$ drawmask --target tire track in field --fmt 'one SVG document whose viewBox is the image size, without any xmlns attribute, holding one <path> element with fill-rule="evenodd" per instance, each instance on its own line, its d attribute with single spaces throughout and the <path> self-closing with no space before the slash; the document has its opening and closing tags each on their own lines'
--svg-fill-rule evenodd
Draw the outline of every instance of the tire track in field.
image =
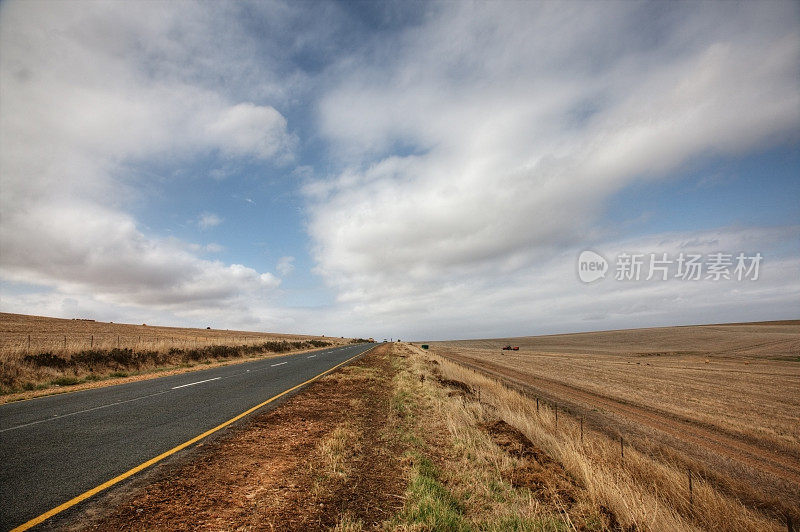
<svg viewBox="0 0 800 532">
<path fill-rule="evenodd" d="M 466 367 L 516 385 L 527 390 L 534 390 L 542 394 L 576 406 L 598 407 L 676 439 L 702 447 L 724 457 L 761 471 L 769 473 L 800 487 L 800 462 L 797 457 L 787 456 L 741 440 L 718 430 L 650 408 L 632 404 L 551 379 L 522 373 L 516 370 L 484 360 L 478 360 L 448 352 L 444 353 L 439 350 L 440 355 Z"/>
</svg>

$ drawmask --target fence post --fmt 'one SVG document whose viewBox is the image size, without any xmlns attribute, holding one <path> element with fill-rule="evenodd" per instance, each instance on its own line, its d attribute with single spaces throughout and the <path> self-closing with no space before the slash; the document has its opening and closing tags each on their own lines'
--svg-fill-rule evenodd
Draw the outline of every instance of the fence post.
<svg viewBox="0 0 800 532">
<path fill-rule="evenodd" d="M 537 415 L 539 412 L 539 399 L 537 396 L 536 401 L 536 409 Z"/>
<path fill-rule="evenodd" d="M 555 404 L 555 423 L 556 429 L 558 426 L 558 406 L 559 405 Z"/>
<path fill-rule="evenodd" d="M 67 338 L 65 334 L 64 339 L 64 347 L 66 350 L 67 344 Z"/>
<path fill-rule="evenodd" d="M 31 343 L 31 338 L 30 334 L 28 334 L 27 339 L 27 347 L 28 351 L 30 351 Z"/>
<path fill-rule="evenodd" d="M 118 350 L 120 347 L 120 337 L 118 334 Z"/>
<path fill-rule="evenodd" d="M 691 469 L 688 469 L 689 494 L 689 498 L 690 506 L 693 506 L 693 484 L 692 473 Z"/>
<path fill-rule="evenodd" d="M 624 441 L 622 436 L 620 436 L 620 440 L 621 458 L 625 459 L 624 458 Z"/>
<path fill-rule="evenodd" d="M 90 348 L 93 348 L 93 335 L 91 335 L 90 340 Z"/>
</svg>

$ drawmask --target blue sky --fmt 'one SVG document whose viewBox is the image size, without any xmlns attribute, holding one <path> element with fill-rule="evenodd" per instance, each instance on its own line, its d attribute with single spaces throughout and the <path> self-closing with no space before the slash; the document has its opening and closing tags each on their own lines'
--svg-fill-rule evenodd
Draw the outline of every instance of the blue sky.
<svg viewBox="0 0 800 532">
<path fill-rule="evenodd" d="M 800 76 L 800 8 L 796 2 L 729 3 L 377 2 L 93 2 L 9 1 L 0 5 L 0 310 L 11 312 L 107 320 L 342 335 L 429 339 L 518 335 L 692 323 L 796 318 L 800 309 Z M 620 253 L 761 253 L 765 258 L 758 281 L 581 282 L 575 274 L 578 254 L 589 248 L 612 260 Z"/>
</svg>

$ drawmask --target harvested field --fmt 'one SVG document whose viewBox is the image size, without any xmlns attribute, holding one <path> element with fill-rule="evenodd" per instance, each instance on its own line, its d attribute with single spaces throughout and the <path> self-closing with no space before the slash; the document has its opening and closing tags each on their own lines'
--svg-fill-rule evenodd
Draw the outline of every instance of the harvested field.
<svg viewBox="0 0 800 532">
<path fill-rule="evenodd" d="M 585 419 L 586 425 L 615 438 L 621 436 L 630 444 L 645 453 L 679 463 L 714 482 L 723 492 L 732 493 L 748 505 L 779 516 L 800 509 L 800 321 L 649 329 L 507 339 L 444 342 L 431 342 L 432 352 L 501 381 L 531 397 L 537 397 Z M 500 351 L 508 343 L 521 346 L 518 352 Z"/>
<path fill-rule="evenodd" d="M 154 371 L 183 369 L 200 364 L 207 365 L 268 355 L 302 351 L 315 348 L 348 344 L 352 339 L 208 329 L 193 329 L 95 322 L 86 320 L 71 320 L 0 313 L 0 394 L 3 400 L 26 398 L 69 386 L 97 386 L 99 381 L 140 376 Z"/>
<path fill-rule="evenodd" d="M 298 341 L 323 340 L 338 345 L 347 344 L 350 339 L 315 336 L 199 328 L 184 328 L 156 326 L 149 324 L 127 324 L 100 322 L 78 319 L 64 319 L 4 313 L 0 313 L 0 357 L 7 358 L 12 356 L 46 351 L 58 354 L 68 354 L 94 348 L 98 349 L 131 348 L 141 350 L 162 350 L 172 348 L 202 347 L 208 345 L 247 345 L 270 341 Z M 30 347 L 27 341 L 30 335 Z"/>
</svg>

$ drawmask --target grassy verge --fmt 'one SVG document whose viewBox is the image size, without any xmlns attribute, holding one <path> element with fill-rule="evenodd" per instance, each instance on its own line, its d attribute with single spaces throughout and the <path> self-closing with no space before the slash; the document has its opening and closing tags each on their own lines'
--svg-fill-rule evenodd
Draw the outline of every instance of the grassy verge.
<svg viewBox="0 0 800 532">
<path fill-rule="evenodd" d="M 600 511 L 580 502 L 579 490 L 559 469 L 545 470 L 535 483 L 523 475 L 531 466 L 529 456 L 508 451 L 492 434 L 491 427 L 498 419 L 492 410 L 457 383 L 442 378 L 437 366 L 405 346 L 399 346 L 395 361 L 399 370 L 394 380 L 391 413 L 399 440 L 404 443 L 408 482 L 403 509 L 387 523 L 388 528 L 399 530 L 505 531 L 510 530 L 530 531 L 597 530 L 608 528 L 613 521 Z"/>
</svg>

